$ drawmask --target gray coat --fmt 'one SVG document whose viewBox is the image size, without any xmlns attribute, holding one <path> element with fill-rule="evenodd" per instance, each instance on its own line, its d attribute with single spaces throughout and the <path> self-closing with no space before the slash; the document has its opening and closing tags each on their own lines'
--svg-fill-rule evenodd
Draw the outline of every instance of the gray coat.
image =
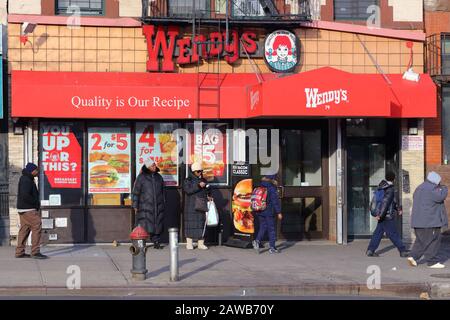
<svg viewBox="0 0 450 320">
<path fill-rule="evenodd" d="M 165 197 L 164 182 L 162 177 L 159 173 L 142 172 L 138 176 L 135 182 L 132 195 L 132 207 L 137 209 L 136 221 L 136 225 L 141 225 L 152 235 L 157 234 L 161 234 L 163 230 L 163 226 L 165 207 Z"/>
<path fill-rule="evenodd" d="M 204 188 L 200 188 L 199 183 L 202 180 L 192 175 L 186 179 L 183 184 L 183 190 L 185 194 L 184 217 L 184 224 L 185 236 L 192 239 L 197 240 L 202 238 L 206 217 L 206 213 L 195 210 L 195 206 L 196 198 L 201 197 L 207 200 L 207 190 Z"/>
<path fill-rule="evenodd" d="M 437 185 L 427 180 L 418 186 L 413 195 L 413 203 L 411 224 L 413 228 L 436 228 L 446 226 L 448 225 L 448 220 L 444 202 L 448 194 L 448 190 L 446 186 Z"/>
</svg>

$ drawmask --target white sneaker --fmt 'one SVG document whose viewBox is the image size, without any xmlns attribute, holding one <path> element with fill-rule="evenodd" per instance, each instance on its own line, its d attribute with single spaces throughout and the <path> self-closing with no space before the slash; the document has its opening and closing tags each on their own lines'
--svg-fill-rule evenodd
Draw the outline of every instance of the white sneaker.
<svg viewBox="0 0 450 320">
<path fill-rule="evenodd" d="M 417 263 L 414 259 L 413 257 L 408 257 L 407 259 L 409 264 L 411 265 L 409 266 L 416 267 L 417 267 Z"/>
<path fill-rule="evenodd" d="M 440 263 L 436 263 L 436 264 L 429 266 L 429 268 L 434 269 L 441 269 L 445 268 L 445 265 L 444 265 Z"/>
</svg>

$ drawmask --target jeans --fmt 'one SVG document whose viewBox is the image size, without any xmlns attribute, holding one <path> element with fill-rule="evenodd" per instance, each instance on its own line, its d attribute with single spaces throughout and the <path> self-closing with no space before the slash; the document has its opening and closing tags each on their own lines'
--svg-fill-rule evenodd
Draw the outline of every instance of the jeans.
<svg viewBox="0 0 450 320">
<path fill-rule="evenodd" d="M 376 228 L 373 234 L 370 242 L 368 248 L 369 251 L 375 252 L 379 245 L 382 239 L 384 232 L 401 253 L 406 250 L 404 245 L 396 228 L 396 219 L 391 220 L 385 220 L 378 223 Z"/>
<path fill-rule="evenodd" d="M 269 234 L 269 238 L 270 248 L 275 248 L 276 235 L 275 226 L 275 221 L 273 216 L 268 216 L 258 215 L 259 225 L 259 230 L 258 234 L 256 238 L 257 241 L 261 242 L 266 232 L 267 230 Z"/>
</svg>

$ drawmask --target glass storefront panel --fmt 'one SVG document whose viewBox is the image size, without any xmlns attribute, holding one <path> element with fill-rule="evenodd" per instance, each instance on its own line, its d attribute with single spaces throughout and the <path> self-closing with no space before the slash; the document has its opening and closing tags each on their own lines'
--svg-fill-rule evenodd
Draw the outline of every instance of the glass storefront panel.
<svg viewBox="0 0 450 320">
<path fill-rule="evenodd" d="M 317 130 L 282 130 L 282 154 L 283 182 L 285 186 L 322 186 L 322 170 L 321 165 L 322 151 L 321 132 L 318 128 Z"/>
<path fill-rule="evenodd" d="M 314 237 L 314 233 L 322 232 L 323 220 L 323 212 L 322 199 L 319 197 L 299 197 L 297 198 L 283 198 L 282 202 L 283 220 L 281 221 L 280 232 L 281 236 L 285 239 L 292 239 L 301 240 L 305 238 L 310 239 Z"/>
<path fill-rule="evenodd" d="M 84 124 L 77 122 L 41 122 L 40 127 L 40 162 L 39 185 L 41 204 L 44 206 L 80 206 L 84 204 L 83 191 L 84 182 L 83 175 L 84 172 L 82 159 Z"/>
</svg>

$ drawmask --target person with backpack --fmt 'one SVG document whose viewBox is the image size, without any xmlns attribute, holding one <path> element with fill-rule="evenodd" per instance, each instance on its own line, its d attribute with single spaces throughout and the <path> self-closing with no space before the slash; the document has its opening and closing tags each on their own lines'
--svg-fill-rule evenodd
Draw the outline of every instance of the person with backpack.
<svg viewBox="0 0 450 320">
<path fill-rule="evenodd" d="M 388 172 L 386 175 L 386 179 L 381 181 L 373 196 L 370 207 L 371 215 L 375 217 L 378 221 L 377 226 L 373 234 L 366 253 L 370 257 L 376 257 L 380 256 L 376 252 L 384 233 L 386 234 L 399 251 L 401 257 L 405 258 L 409 256 L 409 253 L 406 249 L 396 228 L 396 216 L 402 214 L 402 209 L 398 205 L 395 199 L 394 183 L 395 179 L 395 172 Z"/>
<path fill-rule="evenodd" d="M 276 175 L 267 175 L 262 178 L 261 186 L 256 188 L 255 189 L 252 194 L 252 209 L 258 217 L 259 223 L 259 231 L 256 238 L 252 243 L 255 250 L 259 253 L 261 242 L 266 232 L 269 234 L 269 242 L 270 246 L 269 253 L 272 254 L 281 252 L 276 247 L 275 215 L 277 215 L 278 219 L 282 221 L 281 204 L 278 197 Z M 261 209 L 258 211 L 254 209 Z"/>
</svg>

